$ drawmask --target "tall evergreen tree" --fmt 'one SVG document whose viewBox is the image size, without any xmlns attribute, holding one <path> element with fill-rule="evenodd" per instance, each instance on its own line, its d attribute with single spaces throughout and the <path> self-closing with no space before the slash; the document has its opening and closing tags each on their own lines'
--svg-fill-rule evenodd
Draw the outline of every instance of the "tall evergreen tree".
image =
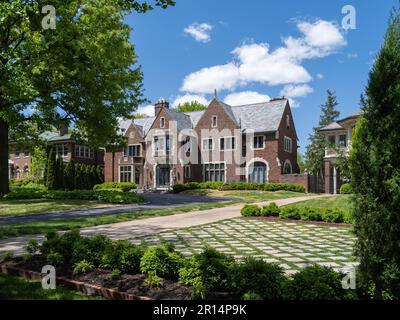
<svg viewBox="0 0 400 320">
<path fill-rule="evenodd" d="M 75 163 L 73 159 L 71 159 L 65 168 L 64 173 L 65 181 L 65 185 L 66 189 L 70 190 L 74 190 L 75 188 Z"/>
<path fill-rule="evenodd" d="M 327 146 L 327 142 L 325 137 L 318 131 L 323 127 L 337 120 L 341 112 L 335 109 L 338 104 L 337 99 L 334 92 L 327 90 L 327 99 L 325 103 L 321 105 L 321 114 L 318 126 L 313 128 L 313 133 L 309 137 L 310 142 L 306 150 L 306 167 L 309 172 L 315 174 L 322 174 L 325 153 L 325 149 Z"/>
<path fill-rule="evenodd" d="M 100 184 L 104 182 L 104 172 L 102 167 L 98 165 L 97 165 L 96 169 L 97 177 L 97 184 Z"/>
<path fill-rule="evenodd" d="M 400 12 L 397 8 L 392 13 L 382 47 L 377 57 L 369 76 L 369 80 L 362 103 L 362 109 L 364 113 L 357 125 L 353 139 L 350 163 L 352 188 L 355 194 L 355 200 L 353 213 L 354 219 L 354 230 L 357 237 L 356 246 L 356 254 L 360 260 L 359 273 L 364 284 L 373 284 L 375 298 L 380 299 L 384 297 L 400 298 L 400 200 L 400 132 L 399 128 L 400 118 Z"/>
<path fill-rule="evenodd" d="M 77 163 L 75 167 L 75 182 L 74 184 L 76 189 L 82 189 L 83 187 L 82 167 L 83 166 L 79 163 Z"/>
<path fill-rule="evenodd" d="M 46 184 L 49 190 L 54 190 L 58 187 L 57 186 L 56 178 L 57 172 L 56 153 L 55 152 L 54 147 L 51 147 L 50 150 L 48 159 L 47 164 Z"/>
<path fill-rule="evenodd" d="M 57 157 L 56 170 L 56 188 L 59 190 L 61 190 L 65 188 L 64 173 L 64 163 L 62 158 L 60 155 Z"/>
</svg>

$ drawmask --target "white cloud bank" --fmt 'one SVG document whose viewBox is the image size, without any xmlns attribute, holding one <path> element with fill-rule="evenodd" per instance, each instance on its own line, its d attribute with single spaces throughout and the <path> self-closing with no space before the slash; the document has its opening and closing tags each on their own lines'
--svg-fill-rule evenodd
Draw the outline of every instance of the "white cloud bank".
<svg viewBox="0 0 400 320">
<path fill-rule="evenodd" d="M 293 98 L 300 97 L 304 97 L 313 92 L 314 90 L 309 85 L 305 84 L 303 85 L 287 85 L 281 90 L 280 94 L 283 96 Z"/>
<path fill-rule="evenodd" d="M 346 42 L 338 27 L 335 23 L 322 20 L 319 20 L 313 23 L 305 22 L 297 22 L 297 28 L 303 34 L 298 39 L 290 36 L 283 39 L 283 46 L 271 51 L 268 43 L 261 43 L 245 44 L 237 48 L 232 51 L 234 58 L 232 62 L 201 69 L 186 76 L 181 87 L 181 91 L 202 94 L 212 93 L 215 89 L 220 90 L 232 90 L 239 86 L 242 86 L 254 82 L 269 85 L 275 85 L 302 84 L 310 82 L 312 78 L 308 72 L 302 65 L 303 60 L 324 57 L 333 53 L 338 49 L 346 44 Z"/>
<path fill-rule="evenodd" d="M 143 114 L 149 116 L 154 116 L 154 112 L 155 108 L 154 105 L 145 105 L 147 106 L 143 106 L 139 107 L 136 113 Z"/>
<path fill-rule="evenodd" d="M 209 24 L 205 23 L 194 23 L 184 29 L 184 32 L 189 35 L 197 41 L 200 42 L 206 43 L 210 41 L 211 39 L 210 33 L 213 28 L 214 27 Z"/>
<path fill-rule="evenodd" d="M 266 102 L 270 100 L 270 97 L 267 95 L 252 91 L 244 91 L 242 92 L 234 93 L 230 94 L 225 97 L 224 102 L 228 104 L 228 105 L 235 106 L 249 104 L 257 103 Z"/>
</svg>

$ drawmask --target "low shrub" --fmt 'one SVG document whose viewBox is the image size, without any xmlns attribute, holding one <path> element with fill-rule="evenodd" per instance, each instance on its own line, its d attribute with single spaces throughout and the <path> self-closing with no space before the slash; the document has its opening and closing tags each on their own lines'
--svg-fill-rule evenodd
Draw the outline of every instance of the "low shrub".
<svg viewBox="0 0 400 320">
<path fill-rule="evenodd" d="M 39 249 L 39 245 L 37 241 L 35 240 L 29 240 L 27 244 L 24 247 L 25 251 L 29 254 L 35 254 Z"/>
<path fill-rule="evenodd" d="M 95 193 L 97 200 L 109 203 L 119 204 L 125 204 L 142 202 L 145 200 L 144 199 L 143 195 L 140 195 L 134 192 L 121 192 L 113 190 L 96 190 Z"/>
<path fill-rule="evenodd" d="M 263 207 L 261 211 L 261 215 L 264 216 L 279 216 L 280 212 L 280 209 L 275 202 L 272 203 Z"/>
<path fill-rule="evenodd" d="M 292 219 L 297 220 L 301 219 L 300 210 L 299 208 L 292 206 L 287 206 L 282 208 L 280 213 L 279 216 L 280 217 L 284 219 Z"/>
<path fill-rule="evenodd" d="M 162 287 L 163 285 L 164 280 L 160 277 L 154 274 L 149 274 L 143 283 L 147 286 L 158 288 Z"/>
<path fill-rule="evenodd" d="M 58 252 L 51 251 L 46 257 L 47 262 L 52 265 L 56 266 L 61 264 L 66 261 L 65 260 L 63 256 L 63 255 Z"/>
<path fill-rule="evenodd" d="M 334 209 L 328 208 L 323 212 L 322 217 L 323 221 L 333 223 L 341 223 L 344 221 L 343 212 L 342 210 L 338 209 Z"/>
<path fill-rule="evenodd" d="M 339 273 L 328 267 L 315 265 L 316 266 L 309 267 L 302 269 L 297 273 L 291 276 L 291 279 L 287 280 L 284 298 L 290 300 L 345 300 L 354 298 L 354 292 L 351 290 L 346 290 L 342 288 L 341 282 L 344 276 L 344 274 Z"/>
<path fill-rule="evenodd" d="M 50 255 L 54 256 L 56 254 L 60 255 L 62 261 L 71 261 L 73 250 L 75 243 L 79 241 L 81 237 L 78 230 L 76 230 L 67 232 L 61 236 L 60 236 L 54 232 L 51 232 L 46 235 L 46 240 L 42 244 L 39 249 L 42 255 L 47 258 Z"/>
<path fill-rule="evenodd" d="M 181 283 L 188 284 L 193 286 L 193 293 L 196 298 L 204 298 L 206 293 L 210 291 L 217 291 L 226 290 L 229 288 L 228 279 L 229 270 L 235 262 L 234 258 L 218 251 L 210 247 L 206 247 L 202 253 L 196 254 L 179 270 L 179 278 Z"/>
<path fill-rule="evenodd" d="M 7 200 L 22 200 L 26 199 L 28 200 L 33 199 L 37 199 L 46 198 L 48 191 L 44 190 L 40 190 L 24 188 L 18 188 L 20 187 L 16 188 L 11 188 L 10 192 L 4 195 L 2 199 Z"/>
<path fill-rule="evenodd" d="M 174 250 L 173 246 L 166 244 L 162 244 L 147 249 L 143 255 L 141 259 L 140 266 L 141 272 L 148 275 L 152 274 L 169 280 L 177 280 L 179 275 L 179 268 L 184 264 L 184 259 L 182 255 Z"/>
<path fill-rule="evenodd" d="M 111 271 L 107 278 L 112 281 L 118 280 L 119 279 L 121 275 L 121 271 L 117 269 L 113 270 L 112 269 L 112 273 Z"/>
<path fill-rule="evenodd" d="M 340 190 L 339 189 L 340 194 L 352 194 L 352 189 L 350 184 L 348 183 L 344 183 L 346 184 L 341 185 Z"/>
<path fill-rule="evenodd" d="M 311 207 L 303 207 L 305 208 L 301 208 L 300 211 L 301 220 L 316 221 L 322 221 L 322 213 L 320 213 L 324 211 L 319 208 Z"/>
<path fill-rule="evenodd" d="M 86 274 L 93 271 L 94 269 L 94 265 L 90 262 L 86 260 L 82 260 L 74 265 L 73 273 L 76 274 Z"/>
<path fill-rule="evenodd" d="M 137 189 L 137 187 L 136 183 L 130 182 L 103 182 L 105 183 L 95 185 L 93 188 L 93 190 L 119 190 L 123 192 L 129 192 L 129 191 Z"/>
<path fill-rule="evenodd" d="M 104 236 L 100 235 L 98 236 L 81 238 L 73 244 L 72 251 L 71 262 L 74 264 L 84 260 L 92 264 L 97 267 L 101 264 L 102 260 L 103 253 L 106 249 L 108 247 L 112 245 L 112 241 Z"/>
<path fill-rule="evenodd" d="M 240 182 L 232 182 L 228 183 L 220 182 L 199 182 L 201 183 L 193 182 L 189 183 L 181 184 L 177 184 L 173 186 L 173 192 L 177 193 L 188 190 L 199 189 L 206 189 L 229 190 L 249 190 L 272 191 L 277 191 L 281 190 L 305 193 L 305 186 L 298 184 L 276 183 L 262 183 Z"/>
<path fill-rule="evenodd" d="M 242 217 L 243 216 L 247 217 L 250 216 L 260 216 L 261 214 L 261 209 L 259 206 L 255 205 L 245 205 L 241 210 Z"/>
<path fill-rule="evenodd" d="M 2 256 L 2 257 L 0 261 L 1 262 L 6 262 L 12 259 L 14 255 L 12 252 L 5 252 Z"/>
<path fill-rule="evenodd" d="M 261 259 L 256 259 L 252 257 L 246 257 L 242 262 L 233 266 L 229 273 L 229 283 L 233 292 L 241 298 L 258 297 L 262 299 L 271 300 L 281 299 L 283 294 L 286 278 L 282 268 L 278 265 L 267 263 Z"/>
</svg>

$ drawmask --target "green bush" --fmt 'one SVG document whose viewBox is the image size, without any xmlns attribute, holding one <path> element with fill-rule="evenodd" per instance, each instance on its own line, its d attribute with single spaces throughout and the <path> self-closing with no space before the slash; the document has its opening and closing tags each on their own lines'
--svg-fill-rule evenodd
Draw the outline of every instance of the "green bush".
<svg viewBox="0 0 400 320">
<path fill-rule="evenodd" d="M 341 282 L 345 274 L 337 273 L 331 268 L 316 265 L 302 269 L 291 277 L 291 279 L 287 281 L 284 298 L 290 300 L 345 300 L 354 298 L 354 292 L 351 290 L 346 290 L 342 288 Z"/>
<path fill-rule="evenodd" d="M 94 266 L 91 262 L 84 260 L 82 260 L 74 265 L 73 273 L 76 274 L 86 274 L 93 271 L 94 270 Z"/>
<path fill-rule="evenodd" d="M 64 257 L 58 252 L 51 251 L 46 257 L 47 262 L 52 265 L 56 266 L 62 264 L 64 261 L 65 263 Z"/>
<path fill-rule="evenodd" d="M 20 187 L 12 187 L 10 192 L 9 193 L 4 195 L 2 199 L 9 200 L 21 200 L 28 199 L 26 200 L 33 199 L 39 199 L 44 198 L 47 196 L 48 192 L 47 190 L 39 189 L 31 189 Z"/>
<path fill-rule="evenodd" d="M 46 240 L 42 244 L 39 249 L 42 255 L 47 258 L 51 254 L 57 254 L 61 256 L 63 261 L 71 261 L 72 256 L 73 248 L 76 242 L 80 241 L 81 237 L 78 230 L 67 232 L 61 236 L 60 236 L 54 232 L 51 232 L 46 235 Z"/>
<path fill-rule="evenodd" d="M 279 216 L 280 212 L 280 209 L 275 202 L 272 203 L 263 207 L 261 211 L 261 215 L 264 216 Z"/>
<path fill-rule="evenodd" d="M 97 200 L 109 203 L 119 204 L 125 204 L 142 202 L 145 200 L 144 199 L 143 195 L 140 195 L 134 192 L 121 192 L 113 190 L 96 190 L 95 193 Z"/>
<path fill-rule="evenodd" d="M 352 189 L 350 184 L 348 183 L 343 184 L 340 188 L 340 194 L 352 194 Z"/>
<path fill-rule="evenodd" d="M 112 271 L 108 276 L 107 278 L 112 281 L 118 280 L 119 279 L 121 275 L 121 271 L 117 269 L 113 270 Z"/>
<path fill-rule="evenodd" d="M 104 250 L 102 257 L 101 265 L 103 268 L 112 269 L 110 270 L 116 269 L 129 274 L 135 274 L 140 273 L 140 265 L 141 259 L 144 253 L 144 248 L 133 244 L 128 241 L 115 241 Z"/>
<path fill-rule="evenodd" d="M 255 205 L 245 205 L 241 210 L 242 217 L 243 216 L 247 217 L 250 216 L 260 216 L 261 214 L 261 209 L 259 206 Z"/>
<path fill-rule="evenodd" d="M 284 219 L 292 219 L 297 220 L 301 219 L 300 210 L 299 208 L 292 206 L 287 206 L 282 208 L 280 213 L 279 216 Z"/>
<path fill-rule="evenodd" d="M 160 277 L 154 274 L 149 274 L 145 280 L 144 283 L 147 287 L 148 286 L 156 288 L 159 288 L 163 286 L 163 284 L 164 280 Z"/>
<path fill-rule="evenodd" d="M 322 218 L 322 213 L 320 213 L 325 211 L 321 209 L 313 207 L 303 207 L 305 208 L 301 208 L 300 211 L 301 220 L 316 221 L 323 221 Z"/>
<path fill-rule="evenodd" d="M 323 221 L 333 223 L 342 223 L 344 220 L 344 215 L 342 210 L 338 209 L 332 209 L 328 208 L 323 212 L 322 217 Z"/>
<path fill-rule="evenodd" d="M 228 183 L 218 182 L 199 182 L 201 183 L 193 182 L 183 184 L 177 184 L 173 186 L 173 192 L 177 193 L 188 190 L 199 189 L 206 189 L 229 190 L 249 190 L 272 191 L 277 191 L 282 190 L 305 193 L 305 186 L 298 184 L 274 183 L 261 183 L 239 182 L 232 182 Z"/>
<path fill-rule="evenodd" d="M 101 184 L 96 184 L 93 188 L 93 190 L 112 190 L 114 189 L 119 190 L 123 192 L 129 192 L 129 191 L 137 189 L 137 185 L 135 183 L 131 182 L 105 182 Z"/>
<path fill-rule="evenodd" d="M 29 240 L 27 244 L 26 244 L 24 248 L 28 254 L 32 254 L 32 255 L 36 253 L 39 249 L 39 245 L 37 241 L 35 240 Z"/>
<path fill-rule="evenodd" d="M 254 294 L 262 299 L 271 300 L 281 299 L 282 297 L 286 279 L 282 268 L 278 265 L 267 263 L 261 259 L 256 259 L 252 257 L 246 257 L 242 262 L 233 266 L 229 273 L 229 283 L 233 292 L 243 299 L 250 293 Z"/>
<path fill-rule="evenodd" d="M 111 240 L 104 236 L 100 235 L 98 236 L 81 238 L 73 244 L 72 251 L 71 262 L 74 264 L 84 260 L 92 264 L 97 267 L 101 264 L 103 253 L 106 249 L 108 247 L 112 244 Z"/>
<path fill-rule="evenodd" d="M 206 247 L 202 253 L 194 255 L 179 271 L 179 278 L 181 283 L 192 285 L 194 294 L 196 298 L 204 298 L 206 293 L 210 291 L 217 291 L 226 290 L 229 288 L 228 281 L 228 276 L 230 268 L 235 262 L 232 256 L 221 253 L 210 247 Z"/>
<path fill-rule="evenodd" d="M 183 265 L 184 259 L 182 255 L 174 250 L 175 249 L 168 244 L 162 244 L 147 249 L 141 259 L 140 266 L 141 272 L 148 275 L 152 274 L 169 280 L 177 280 L 179 273 L 179 268 Z"/>
</svg>

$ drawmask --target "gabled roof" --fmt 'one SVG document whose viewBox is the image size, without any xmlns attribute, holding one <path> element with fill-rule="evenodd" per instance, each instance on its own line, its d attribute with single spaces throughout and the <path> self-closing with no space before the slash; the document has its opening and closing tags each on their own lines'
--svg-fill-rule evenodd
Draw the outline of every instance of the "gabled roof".
<svg viewBox="0 0 400 320">
<path fill-rule="evenodd" d="M 322 127 L 319 131 L 325 131 L 338 130 L 342 130 L 344 129 L 341 124 L 346 121 L 351 119 L 355 119 L 359 117 L 363 112 L 362 110 L 358 110 L 352 114 L 335 122 L 333 122 L 326 126 Z"/>
<path fill-rule="evenodd" d="M 38 136 L 42 139 L 49 142 L 66 141 L 73 140 L 73 135 L 71 134 L 60 135 L 59 132 L 46 131 L 41 134 Z"/>
</svg>

